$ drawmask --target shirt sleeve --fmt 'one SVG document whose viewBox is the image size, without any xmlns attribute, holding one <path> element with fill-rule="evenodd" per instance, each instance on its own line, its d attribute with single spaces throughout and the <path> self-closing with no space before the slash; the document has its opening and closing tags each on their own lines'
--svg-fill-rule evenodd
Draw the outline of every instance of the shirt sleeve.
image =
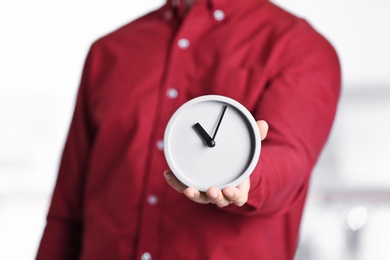
<svg viewBox="0 0 390 260">
<path fill-rule="evenodd" d="M 302 21 L 299 25 L 289 31 L 275 44 L 269 60 L 268 75 L 270 75 L 254 115 L 257 120 L 263 119 L 269 123 L 269 131 L 267 137 L 263 142 L 260 159 L 256 168 L 250 177 L 251 185 L 248 201 L 243 207 L 239 208 L 234 205 L 228 206 L 227 210 L 242 214 L 280 215 L 287 212 L 299 201 L 304 200 L 309 184 L 311 172 L 328 137 L 335 115 L 340 92 L 341 79 L 340 66 L 337 55 L 332 46 L 320 35 L 313 30 L 306 22 Z"/>
<path fill-rule="evenodd" d="M 86 60 L 76 101 L 75 108 L 67 139 L 64 148 L 58 174 L 57 180 L 53 194 L 50 208 L 47 217 L 47 222 L 37 254 L 37 259 L 77 259 L 80 253 L 81 245 L 81 236 L 83 227 L 82 222 L 83 191 L 91 146 L 93 138 L 93 131 L 88 108 L 88 79 L 90 71 L 92 55 L 90 50 Z"/>
</svg>

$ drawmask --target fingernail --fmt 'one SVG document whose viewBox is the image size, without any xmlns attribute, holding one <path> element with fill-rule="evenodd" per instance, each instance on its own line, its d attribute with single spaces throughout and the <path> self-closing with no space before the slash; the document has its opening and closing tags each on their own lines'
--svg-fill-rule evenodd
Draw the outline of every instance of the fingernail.
<svg viewBox="0 0 390 260">
<path fill-rule="evenodd" d="M 211 194 L 209 194 L 211 198 L 216 199 L 218 196 L 217 192 L 213 191 L 211 192 L 209 193 Z"/>
<path fill-rule="evenodd" d="M 193 199 L 195 196 L 196 195 L 192 192 L 189 192 L 185 194 L 188 198 Z"/>
<path fill-rule="evenodd" d="M 226 192 L 225 190 L 225 195 L 230 198 L 233 197 L 234 194 L 233 193 L 231 190 L 227 190 Z"/>
<path fill-rule="evenodd" d="M 164 176 L 167 181 L 171 181 L 172 179 L 172 178 L 169 173 L 165 172 L 164 171 Z"/>
</svg>

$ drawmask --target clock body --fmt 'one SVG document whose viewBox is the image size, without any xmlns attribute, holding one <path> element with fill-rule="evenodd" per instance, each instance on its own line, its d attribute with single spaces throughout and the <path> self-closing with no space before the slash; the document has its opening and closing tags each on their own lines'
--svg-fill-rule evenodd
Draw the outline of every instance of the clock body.
<svg viewBox="0 0 390 260">
<path fill-rule="evenodd" d="M 260 156 L 261 142 L 259 130 L 255 120 L 248 110 L 238 102 L 228 97 L 217 95 L 208 95 L 195 98 L 182 105 L 172 116 L 165 130 L 164 139 L 164 155 L 169 166 L 174 175 L 184 184 L 204 192 L 210 187 L 217 187 L 221 189 L 228 186 L 237 186 L 250 176 L 256 165 Z M 209 147 L 194 126 L 198 123 L 210 137 L 214 137 L 215 146 Z"/>
</svg>

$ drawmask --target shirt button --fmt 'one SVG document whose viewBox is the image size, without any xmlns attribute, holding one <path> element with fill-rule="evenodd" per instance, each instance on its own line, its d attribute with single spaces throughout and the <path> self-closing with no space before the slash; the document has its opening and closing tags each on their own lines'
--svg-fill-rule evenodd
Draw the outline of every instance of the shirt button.
<svg viewBox="0 0 390 260">
<path fill-rule="evenodd" d="M 142 254 L 141 259 L 142 260 L 152 260 L 152 257 L 150 253 L 148 252 L 146 252 Z"/>
<path fill-rule="evenodd" d="M 213 14 L 215 20 L 220 21 L 222 21 L 225 17 L 225 15 L 223 11 L 221 10 L 215 10 Z"/>
<path fill-rule="evenodd" d="M 151 205 L 156 205 L 158 202 L 158 197 L 155 195 L 149 195 L 147 199 L 148 203 Z"/>
<path fill-rule="evenodd" d="M 166 93 L 168 98 L 173 99 L 177 98 L 178 94 L 178 91 L 177 90 L 173 88 L 169 88 Z"/>
<path fill-rule="evenodd" d="M 187 49 L 189 47 L 190 43 L 188 39 L 184 38 L 183 38 L 178 41 L 178 45 L 180 49 Z"/>
<path fill-rule="evenodd" d="M 179 5 L 179 1 L 181 0 L 172 0 L 172 4 L 174 7 L 178 7 Z"/>
<path fill-rule="evenodd" d="M 162 151 L 164 149 L 164 145 L 163 140 L 158 140 L 156 143 L 156 145 L 158 149 L 158 150 Z"/>
<path fill-rule="evenodd" d="M 163 13 L 163 18 L 166 20 L 171 20 L 173 15 L 173 14 L 171 10 L 168 10 Z"/>
</svg>

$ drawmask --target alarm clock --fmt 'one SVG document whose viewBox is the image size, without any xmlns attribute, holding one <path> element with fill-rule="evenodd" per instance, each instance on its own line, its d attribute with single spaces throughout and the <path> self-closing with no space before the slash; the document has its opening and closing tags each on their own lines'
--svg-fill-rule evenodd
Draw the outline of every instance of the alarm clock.
<svg viewBox="0 0 390 260">
<path fill-rule="evenodd" d="M 222 189 L 228 186 L 237 186 L 250 176 L 258 162 L 261 148 L 261 141 L 259 129 L 255 120 L 250 112 L 241 104 L 233 99 L 218 95 L 205 95 L 190 100 L 177 109 L 168 122 L 164 135 L 164 155 L 172 173 L 184 184 L 204 192 L 210 187 L 216 187 Z"/>
</svg>

